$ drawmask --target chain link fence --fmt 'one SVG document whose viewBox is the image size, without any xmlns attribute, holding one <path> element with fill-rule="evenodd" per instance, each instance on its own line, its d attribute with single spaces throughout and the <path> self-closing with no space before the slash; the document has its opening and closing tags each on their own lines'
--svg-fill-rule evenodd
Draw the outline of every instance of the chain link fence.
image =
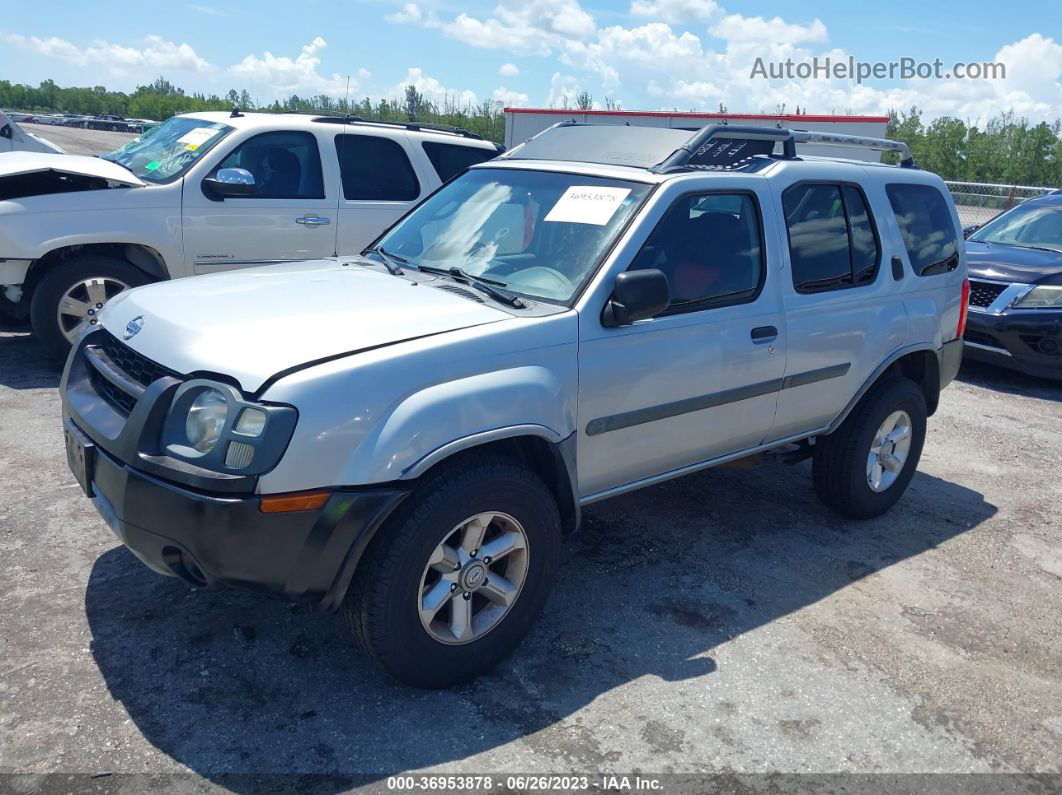
<svg viewBox="0 0 1062 795">
<path fill-rule="evenodd" d="M 956 206 L 962 226 L 982 225 L 1000 213 L 1029 199 L 1051 192 L 1053 188 L 1015 185 L 946 181 Z"/>
</svg>

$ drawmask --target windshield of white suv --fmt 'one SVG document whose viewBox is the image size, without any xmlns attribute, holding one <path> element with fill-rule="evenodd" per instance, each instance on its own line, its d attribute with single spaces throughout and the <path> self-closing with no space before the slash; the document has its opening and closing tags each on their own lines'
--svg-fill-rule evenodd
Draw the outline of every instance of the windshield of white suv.
<svg viewBox="0 0 1062 795">
<path fill-rule="evenodd" d="M 636 182 L 543 171 L 483 168 L 471 170 L 439 190 L 377 242 L 380 248 L 404 265 L 460 270 L 519 295 L 556 302 L 569 302 L 593 273 L 604 254 L 651 189 L 649 185 Z"/>
<path fill-rule="evenodd" d="M 146 181 L 160 183 L 170 181 L 179 177 L 200 157 L 235 128 L 206 120 L 184 117 L 175 117 L 147 131 L 118 150 L 99 156 L 126 167 L 137 177 Z"/>
<path fill-rule="evenodd" d="M 971 235 L 970 239 L 974 241 L 1062 251 L 1062 204 L 1054 205 L 1021 205 L 999 216 Z"/>
</svg>

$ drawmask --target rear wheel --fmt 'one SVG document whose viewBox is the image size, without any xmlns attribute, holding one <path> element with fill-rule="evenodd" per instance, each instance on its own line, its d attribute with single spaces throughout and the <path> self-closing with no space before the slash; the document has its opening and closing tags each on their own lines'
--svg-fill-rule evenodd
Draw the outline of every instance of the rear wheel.
<svg viewBox="0 0 1062 795">
<path fill-rule="evenodd" d="M 88 255 L 67 260 L 51 268 L 36 286 L 31 301 L 30 312 L 33 331 L 49 352 L 59 358 L 65 358 L 71 346 L 84 329 L 97 324 L 99 312 L 110 299 L 124 290 L 147 283 L 152 280 L 143 272 L 131 264 L 118 258 L 99 255 Z"/>
<path fill-rule="evenodd" d="M 542 612 L 557 568 L 560 533 L 559 514 L 551 493 L 535 474 L 518 463 L 499 458 L 481 458 L 431 474 L 379 532 L 359 566 L 343 607 L 348 628 L 373 660 L 392 676 L 417 687 L 443 687 L 471 679 L 491 669 L 516 647 Z"/>
<path fill-rule="evenodd" d="M 925 440 L 927 411 L 924 394 L 919 386 L 908 378 L 896 378 L 874 387 L 834 433 L 816 440 L 813 461 L 813 476 L 816 492 L 827 505 L 841 514 L 855 518 L 870 518 L 882 514 L 902 496 L 915 472 Z"/>
</svg>

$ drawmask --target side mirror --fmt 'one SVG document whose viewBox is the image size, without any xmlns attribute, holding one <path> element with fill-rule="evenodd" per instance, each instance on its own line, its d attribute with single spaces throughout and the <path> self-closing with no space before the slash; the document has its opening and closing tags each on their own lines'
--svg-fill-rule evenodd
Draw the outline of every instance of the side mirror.
<svg viewBox="0 0 1062 795">
<path fill-rule="evenodd" d="M 981 228 L 981 224 L 974 224 L 963 227 L 962 232 L 965 239 L 969 238 L 974 232 Z"/>
<path fill-rule="evenodd" d="M 223 199 L 227 197 L 242 197 L 253 196 L 258 190 L 254 177 L 250 171 L 242 168 L 221 168 L 214 175 L 204 178 L 202 185 L 205 194 L 212 199 Z"/>
<path fill-rule="evenodd" d="M 659 269 L 646 269 L 629 271 L 619 274 L 616 278 L 612 295 L 602 313 L 602 324 L 607 327 L 618 327 L 655 316 L 668 307 L 670 303 L 670 292 L 667 277 Z"/>
<path fill-rule="evenodd" d="M 3 127 L 0 127 L 0 138 L 11 139 L 13 138 L 13 132 L 12 128 L 10 124 L 4 124 Z"/>
</svg>

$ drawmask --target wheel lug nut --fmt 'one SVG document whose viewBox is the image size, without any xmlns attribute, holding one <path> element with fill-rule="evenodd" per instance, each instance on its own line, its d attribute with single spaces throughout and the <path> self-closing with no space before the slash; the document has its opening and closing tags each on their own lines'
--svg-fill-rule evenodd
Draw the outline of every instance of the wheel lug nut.
<svg viewBox="0 0 1062 795">
<path fill-rule="evenodd" d="M 462 595 L 465 600 L 469 600 L 471 598 L 471 594 L 470 592 L 466 592 Z"/>
<path fill-rule="evenodd" d="M 103 304 L 101 303 L 96 303 L 96 305 L 95 305 L 97 309 L 102 308 Z"/>
<path fill-rule="evenodd" d="M 461 565 L 459 564 L 455 564 L 454 569 L 455 573 L 456 571 L 460 571 L 461 567 Z"/>
<path fill-rule="evenodd" d="M 474 558 L 476 557 L 478 553 L 478 549 L 476 549 L 471 551 L 470 556 L 470 557 Z"/>
<path fill-rule="evenodd" d="M 483 560 L 484 564 L 488 564 L 487 565 L 491 564 L 492 560 L 491 556 L 486 556 Z"/>
<path fill-rule="evenodd" d="M 458 587 L 457 584 L 452 584 L 451 587 L 451 592 L 452 592 L 456 591 Z"/>
<path fill-rule="evenodd" d="M 485 578 L 484 577 L 483 583 L 482 581 L 481 587 L 486 587 L 489 583 L 489 579 Z"/>
</svg>

